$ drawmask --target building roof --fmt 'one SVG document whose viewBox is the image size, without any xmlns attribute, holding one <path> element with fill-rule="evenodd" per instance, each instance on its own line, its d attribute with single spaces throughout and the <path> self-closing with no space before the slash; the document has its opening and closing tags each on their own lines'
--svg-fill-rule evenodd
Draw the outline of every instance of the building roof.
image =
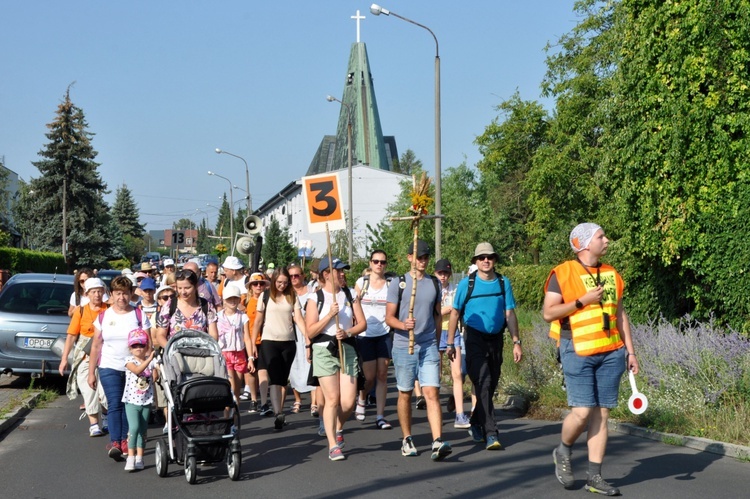
<svg viewBox="0 0 750 499">
<path fill-rule="evenodd" d="M 361 164 L 375 168 L 390 171 L 398 160 L 398 153 L 394 136 L 384 137 L 382 132 L 365 43 L 357 42 L 352 44 L 346 75 L 341 107 L 336 135 L 325 135 L 307 171 L 306 176 L 344 169 L 348 167 L 348 149 L 347 144 L 348 136 L 349 111 L 351 111 L 352 135 L 352 165 Z"/>
</svg>

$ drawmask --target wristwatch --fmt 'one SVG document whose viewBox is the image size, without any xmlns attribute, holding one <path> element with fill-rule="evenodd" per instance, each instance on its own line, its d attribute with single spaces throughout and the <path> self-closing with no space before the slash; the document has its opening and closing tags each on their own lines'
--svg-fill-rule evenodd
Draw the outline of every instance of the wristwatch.
<svg viewBox="0 0 750 499">
<path fill-rule="evenodd" d="M 513 340 L 513 344 L 516 345 L 522 345 L 522 341 L 519 339 L 517 340 Z"/>
<path fill-rule="evenodd" d="M 575 305 L 577 309 L 581 309 L 585 307 L 584 306 L 582 302 L 578 299 L 575 300 Z"/>
</svg>

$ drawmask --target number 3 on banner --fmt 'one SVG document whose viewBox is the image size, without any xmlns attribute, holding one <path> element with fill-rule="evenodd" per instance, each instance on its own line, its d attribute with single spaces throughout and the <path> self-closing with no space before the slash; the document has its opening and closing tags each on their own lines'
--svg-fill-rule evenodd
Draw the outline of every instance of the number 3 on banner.
<svg viewBox="0 0 750 499">
<path fill-rule="evenodd" d="M 307 216 L 309 228 L 309 232 L 324 232 L 326 222 L 331 230 L 345 229 L 345 221 L 342 209 L 341 196 L 337 174 L 323 174 L 307 177 L 303 177 L 304 195 Z"/>
</svg>

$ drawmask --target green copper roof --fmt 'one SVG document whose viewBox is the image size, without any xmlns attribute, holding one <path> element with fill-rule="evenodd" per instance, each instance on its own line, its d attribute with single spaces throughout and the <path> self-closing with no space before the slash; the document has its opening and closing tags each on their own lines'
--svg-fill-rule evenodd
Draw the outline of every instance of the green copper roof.
<svg viewBox="0 0 750 499">
<path fill-rule="evenodd" d="M 346 106 L 339 104 L 341 108 L 335 137 L 329 135 L 324 137 L 307 171 L 307 176 L 347 168 L 348 149 L 347 145 L 348 109 L 352 114 L 352 165 L 363 164 L 375 168 L 389 171 L 393 170 L 392 165 L 399 159 L 394 136 L 383 137 L 365 43 L 360 42 L 352 44 L 347 71 L 344 82 L 344 91 L 341 100 Z"/>
</svg>

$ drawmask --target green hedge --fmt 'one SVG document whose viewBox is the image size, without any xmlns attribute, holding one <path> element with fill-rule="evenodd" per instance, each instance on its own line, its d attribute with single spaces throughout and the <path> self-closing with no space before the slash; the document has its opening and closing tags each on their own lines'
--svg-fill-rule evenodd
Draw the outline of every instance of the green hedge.
<svg viewBox="0 0 750 499">
<path fill-rule="evenodd" d="M 12 274 L 29 272 L 58 273 L 63 274 L 67 272 L 67 268 L 63 256 L 57 253 L 33 251 L 7 247 L 2 247 L 0 250 L 0 268 L 9 270 Z"/>
<path fill-rule="evenodd" d="M 541 310 L 543 304 L 544 294 L 544 283 L 554 265 L 515 265 L 498 268 L 499 272 L 503 275 L 509 278 L 513 289 L 513 293 L 518 307 L 529 310 Z"/>
</svg>

